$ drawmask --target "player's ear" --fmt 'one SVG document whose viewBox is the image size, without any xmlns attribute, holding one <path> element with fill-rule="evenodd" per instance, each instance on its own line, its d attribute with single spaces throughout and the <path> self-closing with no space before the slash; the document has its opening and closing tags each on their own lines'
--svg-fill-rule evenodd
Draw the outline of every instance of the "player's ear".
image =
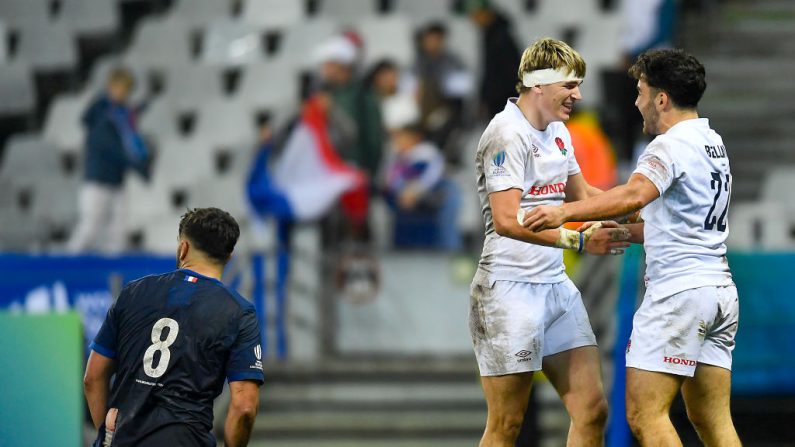
<svg viewBox="0 0 795 447">
<path fill-rule="evenodd" d="M 178 261 L 180 262 L 184 261 L 187 257 L 188 253 L 190 250 L 190 242 L 185 239 L 180 239 L 179 241 L 178 252 Z"/>
</svg>

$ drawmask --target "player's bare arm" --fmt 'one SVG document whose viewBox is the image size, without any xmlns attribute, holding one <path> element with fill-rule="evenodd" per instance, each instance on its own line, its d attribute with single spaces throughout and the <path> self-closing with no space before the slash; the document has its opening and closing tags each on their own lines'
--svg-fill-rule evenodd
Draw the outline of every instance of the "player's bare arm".
<svg viewBox="0 0 795 447">
<path fill-rule="evenodd" d="M 94 426 L 98 429 L 106 418 L 109 386 L 110 379 L 115 369 L 115 361 L 92 350 L 89 356 L 84 377 L 84 392 Z"/>
<path fill-rule="evenodd" d="M 628 215 L 637 211 L 659 197 L 659 192 L 654 184 L 648 178 L 638 173 L 632 175 L 627 183 L 611 189 L 586 200 L 568 203 L 561 206 L 540 206 L 527 213 L 524 220 L 524 226 L 531 231 L 540 231 L 550 228 L 556 228 L 568 221 L 583 221 L 605 219 Z"/>
<path fill-rule="evenodd" d="M 565 202 L 570 202 L 584 200 L 599 194 L 604 191 L 589 184 L 581 173 L 578 173 L 573 175 L 568 176 L 565 192 Z"/>
<path fill-rule="evenodd" d="M 239 381 L 234 381 L 229 383 L 231 400 L 224 427 L 224 442 L 226 447 L 243 447 L 247 445 L 250 437 L 259 404 L 259 383 L 254 381 L 244 380 Z"/>
<path fill-rule="evenodd" d="M 495 231 L 502 236 L 533 244 L 584 251 L 593 254 L 621 254 L 630 243 L 625 242 L 629 235 L 626 230 L 616 225 L 612 228 L 596 226 L 592 227 L 586 232 L 580 233 L 562 228 L 551 229 L 537 232 L 529 231 L 520 224 L 517 215 L 522 192 L 518 189 L 510 189 L 505 191 L 493 192 L 489 196 Z"/>
</svg>

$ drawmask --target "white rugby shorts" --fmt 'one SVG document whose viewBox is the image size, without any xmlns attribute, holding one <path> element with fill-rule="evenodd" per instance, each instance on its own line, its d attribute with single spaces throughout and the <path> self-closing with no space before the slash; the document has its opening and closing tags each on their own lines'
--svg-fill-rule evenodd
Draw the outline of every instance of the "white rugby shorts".
<svg viewBox="0 0 795 447">
<path fill-rule="evenodd" d="M 708 286 L 691 289 L 666 297 L 652 299 L 647 295 L 634 316 L 632 332 L 626 353 L 626 366 L 649 371 L 661 372 L 692 377 L 699 362 L 731 370 L 732 356 L 738 324 L 739 308 L 737 291 L 735 285 L 725 286 Z"/>
<path fill-rule="evenodd" d="M 473 282 L 470 291 L 471 302 L 469 324 L 479 369 L 482 376 L 495 376 L 541 370 L 543 357 L 579 347 L 597 345 L 580 293 L 572 282 L 568 279 L 563 282 L 552 284 L 505 281 L 495 281 L 491 287 Z"/>
</svg>

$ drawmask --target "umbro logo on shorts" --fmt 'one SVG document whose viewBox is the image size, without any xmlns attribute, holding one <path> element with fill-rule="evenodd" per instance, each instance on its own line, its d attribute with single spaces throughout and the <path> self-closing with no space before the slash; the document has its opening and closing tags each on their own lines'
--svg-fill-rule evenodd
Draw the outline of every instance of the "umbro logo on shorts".
<svg viewBox="0 0 795 447">
<path fill-rule="evenodd" d="M 515 356 L 520 358 L 519 362 L 523 361 L 526 361 L 531 360 L 531 356 L 532 352 L 525 350 L 520 350 L 519 352 L 515 353 Z"/>
</svg>

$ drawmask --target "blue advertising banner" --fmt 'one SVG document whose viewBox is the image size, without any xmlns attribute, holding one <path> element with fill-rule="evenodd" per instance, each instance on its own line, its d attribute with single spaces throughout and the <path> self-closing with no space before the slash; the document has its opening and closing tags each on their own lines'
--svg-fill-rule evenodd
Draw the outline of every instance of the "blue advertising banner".
<svg viewBox="0 0 795 447">
<path fill-rule="evenodd" d="M 101 256 L 56 256 L 0 255 L 0 311 L 29 314 L 62 313 L 74 310 L 79 314 L 83 325 L 86 345 L 91 341 L 99 329 L 114 298 L 126 283 L 143 276 L 171 271 L 176 267 L 174 257 L 152 256 L 148 255 L 111 257 Z"/>
</svg>

